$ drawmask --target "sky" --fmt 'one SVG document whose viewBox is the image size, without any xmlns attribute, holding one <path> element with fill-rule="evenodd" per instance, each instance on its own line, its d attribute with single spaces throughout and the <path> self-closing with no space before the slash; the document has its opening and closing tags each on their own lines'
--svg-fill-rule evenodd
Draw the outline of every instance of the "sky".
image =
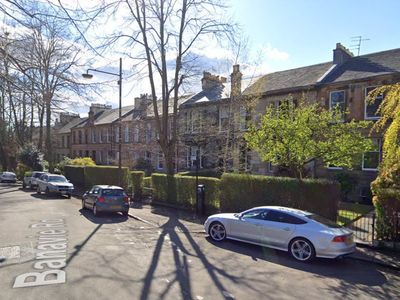
<svg viewBox="0 0 400 300">
<path fill-rule="evenodd" d="M 243 33 L 249 39 L 249 50 L 248 61 L 240 63 L 249 64 L 256 62 L 254 69 L 249 68 L 244 75 L 251 76 L 255 71 L 258 75 L 331 61 L 333 54 L 333 50 L 338 42 L 351 50 L 356 56 L 358 51 L 355 46 L 358 42 L 354 37 L 360 36 L 366 40 L 361 42 L 360 55 L 392 49 L 400 47 L 400 22 L 398 16 L 400 9 L 400 0 L 337 0 L 333 1 L 321 0 L 231 0 L 231 7 L 226 10 L 240 26 Z M 226 55 L 226 50 L 213 43 L 204 47 L 202 52 L 204 64 L 204 71 L 209 71 L 229 78 L 230 70 L 220 70 L 221 61 Z M 131 105 L 135 96 L 150 91 L 146 84 L 139 84 L 127 81 L 124 88 L 123 105 Z M 109 102 L 116 108 L 117 104 L 117 88 L 109 90 Z M 107 66 L 118 63 L 111 60 Z M 197 89 L 201 88 L 200 80 Z"/>
<path fill-rule="evenodd" d="M 392 49 L 400 47 L 400 22 L 399 18 L 400 0 L 337 0 L 333 1 L 323 0 L 232 0 L 232 6 L 231 11 L 235 19 L 241 24 L 243 32 L 248 35 L 253 49 L 265 48 L 263 61 L 263 70 L 270 72 L 290 69 L 330 61 L 332 57 L 332 51 L 338 41 L 348 48 L 358 43 L 352 41 L 352 37 L 360 36 L 364 39 L 370 39 L 361 43 L 360 55 Z M 353 53 L 357 56 L 357 49 L 352 49 Z"/>
</svg>

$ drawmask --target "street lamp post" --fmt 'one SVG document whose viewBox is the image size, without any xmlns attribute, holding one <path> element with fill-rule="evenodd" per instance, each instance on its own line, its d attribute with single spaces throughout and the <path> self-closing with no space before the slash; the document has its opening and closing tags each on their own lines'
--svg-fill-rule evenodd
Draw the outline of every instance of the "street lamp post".
<svg viewBox="0 0 400 300">
<path fill-rule="evenodd" d="M 121 175 L 122 155 L 122 151 L 121 153 L 122 147 L 122 125 L 121 121 L 122 113 L 122 58 L 120 58 L 119 61 L 119 74 L 100 70 L 96 69 L 87 69 L 86 73 L 82 74 L 83 78 L 89 79 L 93 78 L 93 75 L 89 73 L 90 71 L 95 72 L 102 73 L 119 77 L 118 83 L 119 85 L 119 113 L 118 124 L 119 128 L 118 141 L 118 149 L 119 153 L 118 160 L 118 182 L 120 187 L 121 185 Z"/>
</svg>

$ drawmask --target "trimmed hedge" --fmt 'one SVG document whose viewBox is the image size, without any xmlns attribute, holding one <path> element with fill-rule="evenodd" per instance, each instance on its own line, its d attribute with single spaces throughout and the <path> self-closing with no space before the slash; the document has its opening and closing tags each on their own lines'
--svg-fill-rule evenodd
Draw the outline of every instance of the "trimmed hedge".
<svg viewBox="0 0 400 300">
<path fill-rule="evenodd" d="M 198 172 L 198 174 L 196 174 L 196 171 L 188 171 L 180 172 L 176 175 L 185 176 L 195 176 L 197 175 L 202 177 L 206 177 L 221 178 L 222 174 L 221 172 L 214 170 L 204 169 L 200 169 Z"/>
<path fill-rule="evenodd" d="M 185 208 L 194 209 L 196 208 L 196 178 L 191 176 L 183 176 L 179 175 L 173 176 L 162 174 L 153 173 L 152 176 L 153 196 L 156 201 L 164 202 L 181 206 Z M 216 178 L 198 177 L 199 184 L 205 184 L 205 209 L 208 213 L 217 211 L 219 208 L 219 190 L 220 180 Z"/>
<path fill-rule="evenodd" d="M 119 168 L 115 166 L 85 166 L 84 169 L 85 183 L 85 187 L 90 187 L 94 185 L 119 185 Z M 122 183 L 122 187 L 128 192 L 130 178 L 129 177 L 129 170 L 126 166 L 121 168 L 122 176 L 121 174 Z"/>
<path fill-rule="evenodd" d="M 283 177 L 272 177 L 256 175 L 240 174 L 223 174 L 221 181 L 221 197 L 220 208 L 222 212 L 239 212 L 257 206 L 272 205 L 292 207 L 316 213 L 336 221 L 338 205 L 340 198 L 340 186 L 338 183 L 326 180 L 314 179 L 305 179 L 301 181 L 293 178 Z"/>
<path fill-rule="evenodd" d="M 85 185 L 85 168 L 84 166 L 80 166 L 68 165 L 64 167 L 64 171 L 66 178 L 70 180 L 74 185 L 76 185 L 84 187 Z"/>
<path fill-rule="evenodd" d="M 144 177 L 143 180 L 143 196 L 151 196 L 152 194 L 152 178 L 150 177 Z"/>
<path fill-rule="evenodd" d="M 140 199 L 143 193 L 143 183 L 144 175 L 145 175 L 144 171 L 131 171 L 130 174 L 130 180 L 131 190 L 133 193 L 135 199 Z"/>
</svg>

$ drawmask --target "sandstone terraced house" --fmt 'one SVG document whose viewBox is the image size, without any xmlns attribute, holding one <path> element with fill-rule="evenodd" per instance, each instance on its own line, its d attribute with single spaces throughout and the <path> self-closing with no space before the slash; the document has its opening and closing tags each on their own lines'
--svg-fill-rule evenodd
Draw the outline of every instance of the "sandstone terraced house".
<svg viewBox="0 0 400 300">
<path fill-rule="evenodd" d="M 380 117 L 375 113 L 382 99 L 380 96 L 373 104 L 366 103 L 366 95 L 375 87 L 400 81 L 400 49 L 396 49 L 359 56 L 355 56 L 338 42 L 333 52 L 332 61 L 268 74 L 253 80 L 243 80 L 239 65 L 235 65 L 229 79 L 204 72 L 201 84 L 201 91 L 192 95 L 183 97 L 179 101 L 179 141 L 177 145 L 175 163 L 176 171 L 194 169 L 196 157 L 200 159 L 199 167 L 207 169 L 222 169 L 272 175 L 276 174 L 276 168 L 269 163 L 261 162 L 257 154 L 248 149 L 242 137 L 250 119 L 257 120 L 257 116 L 264 111 L 267 105 L 278 105 L 289 98 L 296 104 L 303 97 L 310 102 L 320 104 L 328 109 L 338 106 L 345 112 L 343 120 L 376 120 Z M 135 99 L 134 106 L 123 107 L 122 128 L 122 154 L 118 153 L 118 110 L 104 105 L 92 104 L 88 118 L 73 118 L 58 130 L 59 145 L 56 153 L 60 155 L 79 156 L 91 156 L 99 164 L 115 164 L 121 154 L 124 166 L 133 167 L 139 159 L 145 159 L 158 171 L 164 171 L 163 155 L 157 142 L 152 105 L 146 94 Z M 377 135 L 372 137 L 375 147 L 373 151 L 364 154 L 358 166 L 350 172 L 357 182 L 352 198 L 357 201 L 368 198 L 370 182 L 376 177 L 381 154 L 381 136 Z M 339 172 L 349 172 L 333 166 L 313 168 L 314 176 L 332 178 Z"/>
</svg>

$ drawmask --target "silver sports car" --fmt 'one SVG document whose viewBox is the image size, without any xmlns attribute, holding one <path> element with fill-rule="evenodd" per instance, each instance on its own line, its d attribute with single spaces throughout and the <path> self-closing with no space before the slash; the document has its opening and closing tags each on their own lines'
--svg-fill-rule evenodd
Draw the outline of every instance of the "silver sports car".
<svg viewBox="0 0 400 300">
<path fill-rule="evenodd" d="M 209 217 L 204 224 L 205 230 L 214 241 L 220 242 L 226 238 L 250 243 L 277 249 L 289 252 L 296 260 L 303 261 L 309 261 L 316 257 L 331 258 L 335 258 L 349 254 L 355 251 L 355 245 L 352 232 L 348 229 L 340 226 L 333 222 L 321 216 L 300 210 L 290 208 L 274 206 L 264 206 L 262 207 L 256 207 L 237 214 L 229 213 L 216 214 Z"/>
</svg>

